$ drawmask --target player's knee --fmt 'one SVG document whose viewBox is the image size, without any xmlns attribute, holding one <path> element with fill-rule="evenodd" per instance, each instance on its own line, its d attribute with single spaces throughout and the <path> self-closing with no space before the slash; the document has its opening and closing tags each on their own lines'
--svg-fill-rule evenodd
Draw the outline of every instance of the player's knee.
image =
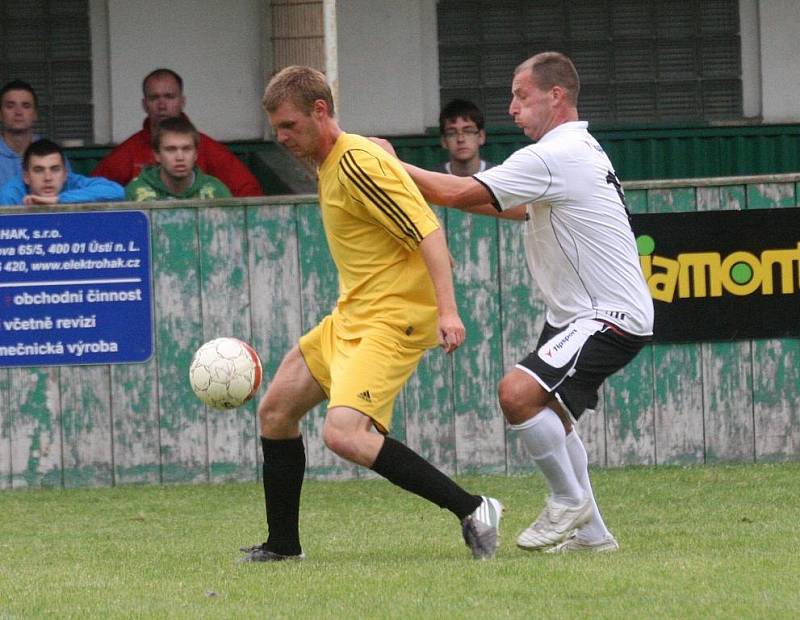
<svg viewBox="0 0 800 620">
<path fill-rule="evenodd" d="M 284 410 L 276 403 L 266 396 L 259 404 L 257 412 L 262 433 L 265 431 L 281 429 L 291 422 L 290 416 L 288 411 Z"/>
<path fill-rule="evenodd" d="M 498 388 L 498 397 L 501 409 L 507 421 L 511 424 L 521 424 L 535 415 L 542 409 L 541 405 L 533 398 L 527 385 L 519 381 L 517 377 L 513 375 L 508 375 L 500 381 Z"/>
<path fill-rule="evenodd" d="M 326 423 L 323 428 L 322 438 L 325 445 L 332 451 L 339 456 L 352 461 L 353 443 L 353 439 L 350 434 L 343 431 L 330 423 Z"/>
<path fill-rule="evenodd" d="M 514 381 L 508 377 L 504 377 L 500 382 L 498 388 L 498 399 L 504 415 L 509 421 L 513 423 L 513 419 L 517 418 L 521 405 L 520 392 Z"/>
</svg>

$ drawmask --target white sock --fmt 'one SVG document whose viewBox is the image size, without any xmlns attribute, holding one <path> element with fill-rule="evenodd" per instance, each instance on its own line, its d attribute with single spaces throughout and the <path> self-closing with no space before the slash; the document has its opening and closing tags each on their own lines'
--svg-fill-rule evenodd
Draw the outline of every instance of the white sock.
<svg viewBox="0 0 800 620">
<path fill-rule="evenodd" d="M 588 542 L 595 542 L 604 538 L 609 532 L 602 518 L 595 500 L 588 472 L 588 457 L 584 446 L 574 426 L 573 431 L 566 436 L 565 445 L 576 477 L 582 487 L 585 494 L 591 498 L 592 514 L 590 521 L 579 529 L 577 534 L 579 538 Z"/>
<path fill-rule="evenodd" d="M 519 432 L 520 437 L 547 481 L 553 500 L 559 503 L 572 506 L 578 505 L 585 496 L 583 488 L 575 475 L 575 471 L 566 448 L 566 437 L 563 425 L 557 414 L 551 408 L 545 408 L 532 418 L 519 425 L 511 425 L 512 429 Z"/>
</svg>

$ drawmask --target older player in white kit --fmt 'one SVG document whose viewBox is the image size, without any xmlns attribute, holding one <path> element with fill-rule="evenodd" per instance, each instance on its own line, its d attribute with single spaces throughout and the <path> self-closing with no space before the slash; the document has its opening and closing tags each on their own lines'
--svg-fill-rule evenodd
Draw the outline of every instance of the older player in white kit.
<svg viewBox="0 0 800 620">
<path fill-rule="evenodd" d="M 520 149 L 500 165 L 466 178 L 435 173 L 404 164 L 426 199 L 436 204 L 497 217 L 525 220 L 526 259 L 547 305 L 546 323 L 535 349 L 504 376 L 499 385 L 499 402 L 510 427 L 517 431 L 551 490 L 542 513 L 517 539 L 517 546 L 528 550 L 567 551 L 615 551 L 619 545 L 600 516 L 589 480 L 586 451 L 574 426 L 584 411 L 595 408 L 598 390 L 605 379 L 628 363 L 652 337 L 653 303 L 641 271 L 620 183 L 605 152 L 577 116 L 579 79 L 573 63 L 561 53 L 543 52 L 520 64 L 514 73 L 509 112 L 518 126 L 537 143 Z"/>
</svg>

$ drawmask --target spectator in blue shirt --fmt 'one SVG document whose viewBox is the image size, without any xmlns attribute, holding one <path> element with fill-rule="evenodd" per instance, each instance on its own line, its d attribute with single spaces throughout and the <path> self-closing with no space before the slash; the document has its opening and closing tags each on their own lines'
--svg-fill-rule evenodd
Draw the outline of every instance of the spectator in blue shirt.
<svg viewBox="0 0 800 620">
<path fill-rule="evenodd" d="M 62 150 L 55 142 L 43 139 L 32 143 L 25 151 L 23 157 L 23 174 L 8 181 L 0 187 L 0 204 L 9 205 L 38 205 L 116 201 L 124 199 L 124 190 L 121 185 L 101 177 L 88 177 L 67 171 Z"/>
<path fill-rule="evenodd" d="M 38 100 L 35 92 L 31 85 L 21 80 L 14 80 L 5 84 L 0 91 L 0 121 L 2 121 L 2 132 L 0 132 L 0 185 L 15 177 L 20 175 L 22 171 L 22 156 L 28 146 L 38 138 L 33 132 L 33 126 L 38 118 Z"/>
</svg>

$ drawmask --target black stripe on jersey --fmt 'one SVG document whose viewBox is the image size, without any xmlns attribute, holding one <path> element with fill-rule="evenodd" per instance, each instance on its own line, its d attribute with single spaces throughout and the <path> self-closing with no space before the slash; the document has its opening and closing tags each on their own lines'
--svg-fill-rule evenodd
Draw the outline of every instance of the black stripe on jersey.
<svg viewBox="0 0 800 620">
<path fill-rule="evenodd" d="M 342 167 L 349 178 L 367 196 L 372 200 L 373 204 L 387 216 L 407 236 L 413 239 L 418 243 L 422 241 L 422 235 L 408 216 L 402 209 L 357 163 L 352 153 L 348 151 L 342 158 Z"/>
<path fill-rule="evenodd" d="M 549 216 L 549 224 L 552 230 L 552 235 L 558 244 L 564 257 L 564 262 L 569 265 L 573 269 L 578 280 L 583 288 L 591 308 L 596 310 L 595 301 L 581 275 L 579 268 L 579 264 L 573 264 L 564 246 L 564 241 L 557 233 L 556 227 L 553 222 L 558 218 L 555 209 L 551 209 Z M 568 236 L 568 239 L 576 249 L 577 254 L 578 245 L 572 236 Z M 577 262 L 580 263 L 580 255 L 577 255 Z"/>
<path fill-rule="evenodd" d="M 473 175 L 472 179 L 474 179 L 484 187 L 489 193 L 491 198 L 490 202 L 495 209 L 502 214 L 503 210 L 496 196 L 490 186 L 483 181 L 479 178 Z"/>
<path fill-rule="evenodd" d="M 413 238 L 418 243 L 422 241 L 423 237 L 412 221 L 402 209 L 357 163 L 352 153 L 348 151 L 341 159 L 341 167 L 350 180 L 372 201 L 374 205 L 388 217 L 401 230 L 409 237 Z"/>
</svg>

